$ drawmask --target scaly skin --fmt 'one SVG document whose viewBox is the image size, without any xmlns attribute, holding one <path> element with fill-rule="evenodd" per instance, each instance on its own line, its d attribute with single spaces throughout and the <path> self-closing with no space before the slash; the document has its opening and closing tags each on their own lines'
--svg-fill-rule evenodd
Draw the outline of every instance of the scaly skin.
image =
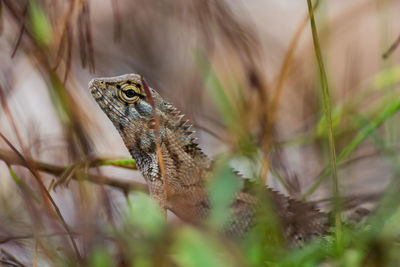
<svg viewBox="0 0 400 267">
<path fill-rule="evenodd" d="M 207 217 L 210 209 L 205 184 L 208 175 L 211 171 L 212 162 L 200 149 L 194 141 L 189 123 L 183 120 L 179 112 L 173 105 L 166 101 L 153 89 L 149 88 L 159 122 L 158 136 L 155 132 L 155 118 L 152 106 L 149 102 L 140 76 L 136 74 L 128 74 L 120 76 L 107 78 L 97 78 L 90 81 L 89 88 L 96 101 L 117 129 L 148 185 L 150 194 L 160 205 L 164 210 L 169 209 L 182 219 L 189 222 L 196 223 Z M 326 232 L 327 228 L 327 218 L 326 214 L 319 212 L 310 205 L 282 195 L 270 189 L 266 188 L 276 213 L 281 221 L 285 238 L 291 243 L 301 243 Z M 232 236 L 242 236 L 256 223 L 255 214 L 257 200 L 254 194 L 250 194 L 242 178 L 242 188 L 236 195 L 232 205 L 232 214 L 231 223 L 227 230 L 228 234 Z"/>
</svg>

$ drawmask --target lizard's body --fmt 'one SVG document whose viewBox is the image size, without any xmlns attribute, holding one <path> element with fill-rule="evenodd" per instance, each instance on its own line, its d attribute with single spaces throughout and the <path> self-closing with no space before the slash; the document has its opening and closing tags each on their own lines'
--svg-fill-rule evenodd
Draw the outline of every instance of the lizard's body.
<svg viewBox="0 0 400 267">
<path fill-rule="evenodd" d="M 129 74 L 116 77 L 93 79 L 89 84 L 89 88 L 94 98 L 118 130 L 148 185 L 150 195 L 158 201 L 162 208 L 170 210 L 183 220 L 196 223 L 207 217 L 210 207 L 205 185 L 208 175 L 211 171 L 212 162 L 198 147 L 193 138 L 187 122 L 183 121 L 179 111 L 164 99 L 154 90 L 150 88 L 147 94 L 140 76 L 135 74 Z M 284 234 L 288 241 L 294 243 L 300 242 L 322 234 L 327 230 L 327 216 L 307 204 L 282 195 L 266 187 L 273 207 L 282 223 Z M 233 235 L 240 236 L 249 230 L 255 223 L 257 197 L 246 191 L 243 181 L 242 188 L 236 195 L 232 205 L 233 214 L 228 232 Z M 155 131 L 156 125 L 154 112 L 148 94 L 151 94 L 159 123 L 158 135 Z"/>
</svg>

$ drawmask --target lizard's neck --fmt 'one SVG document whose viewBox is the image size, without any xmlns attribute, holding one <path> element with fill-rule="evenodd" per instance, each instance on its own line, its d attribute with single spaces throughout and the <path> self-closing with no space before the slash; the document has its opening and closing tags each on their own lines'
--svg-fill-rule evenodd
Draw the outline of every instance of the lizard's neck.
<svg viewBox="0 0 400 267">
<path fill-rule="evenodd" d="M 143 128 L 120 129 L 120 133 L 130 153 L 147 182 L 150 180 L 160 179 L 162 172 L 160 165 L 164 165 L 169 179 L 179 179 L 178 175 L 186 174 L 190 174 L 194 172 L 200 172 L 204 175 L 198 178 L 205 179 L 204 174 L 208 172 L 211 165 L 211 161 L 202 151 L 197 145 L 196 140 L 193 136 L 194 132 L 190 130 L 191 126 L 188 121 L 183 121 L 180 113 L 175 110 L 176 113 L 170 113 L 168 117 L 160 117 L 160 127 L 157 139 L 154 130 L 149 131 L 149 129 Z M 162 158 L 164 164 L 160 164 L 159 152 L 161 152 Z M 156 139 L 158 140 L 158 147 L 155 142 Z"/>
<path fill-rule="evenodd" d="M 141 133 L 142 137 L 132 138 L 138 142 L 130 146 L 127 145 L 129 150 L 137 165 L 149 185 L 150 192 L 155 191 L 159 192 L 157 188 L 162 187 L 166 192 L 166 206 L 174 212 L 179 217 L 189 221 L 198 221 L 207 216 L 209 209 L 208 200 L 205 187 L 205 183 L 211 166 L 211 161 L 201 150 L 195 142 L 192 131 L 190 130 L 191 126 L 188 121 L 183 121 L 179 113 L 176 109 L 172 112 L 168 112 L 169 116 L 160 118 L 159 145 L 149 144 L 144 140 L 155 140 L 155 138 L 146 138 L 149 133 L 145 130 Z M 158 155 L 161 155 L 162 163 L 161 163 Z M 146 150 L 143 146 L 147 146 Z"/>
</svg>

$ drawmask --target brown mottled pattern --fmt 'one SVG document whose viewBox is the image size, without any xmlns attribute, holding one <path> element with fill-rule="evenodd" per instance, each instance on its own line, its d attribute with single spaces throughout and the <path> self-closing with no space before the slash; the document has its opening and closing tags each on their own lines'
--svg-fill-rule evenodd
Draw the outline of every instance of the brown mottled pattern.
<svg viewBox="0 0 400 267">
<path fill-rule="evenodd" d="M 194 142 L 190 129 L 190 125 L 173 105 L 164 100 L 154 89 L 150 89 L 151 94 L 159 121 L 159 134 L 158 141 L 164 168 L 162 172 L 157 155 L 154 121 L 154 111 L 145 94 L 140 75 L 134 74 L 127 74 L 121 76 L 106 78 L 96 78 L 89 82 L 89 89 L 99 105 L 115 126 L 145 179 L 148 185 L 151 196 L 158 201 L 161 207 L 170 210 L 183 220 L 194 223 L 198 223 L 208 215 L 210 207 L 208 197 L 205 188 L 205 183 L 212 165 L 211 161 Z M 289 242 L 298 244 L 325 233 L 327 229 L 327 216 L 308 204 L 289 198 L 266 187 L 266 192 L 271 200 L 273 208 L 282 224 L 284 235 Z M 231 236 L 243 236 L 256 222 L 257 199 L 243 183 L 242 190 L 237 193 L 232 205 L 232 215 L 231 222 L 226 231 Z M 165 177 L 161 177 L 164 171 Z"/>
</svg>

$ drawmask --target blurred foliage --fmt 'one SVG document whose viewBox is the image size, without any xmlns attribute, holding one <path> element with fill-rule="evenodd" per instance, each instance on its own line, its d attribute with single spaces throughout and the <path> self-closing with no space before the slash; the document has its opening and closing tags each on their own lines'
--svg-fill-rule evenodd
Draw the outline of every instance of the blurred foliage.
<svg viewBox="0 0 400 267">
<path fill-rule="evenodd" d="M 230 216 L 231 216 L 229 208 L 235 195 L 239 189 L 239 181 L 235 177 L 231 169 L 226 160 L 221 159 L 215 163 L 215 169 L 212 176 L 209 181 L 208 187 L 210 196 L 210 203 L 213 208 L 212 209 L 208 219 L 211 226 L 216 228 L 218 231 L 223 231 L 227 224 L 228 225 Z"/>
<path fill-rule="evenodd" d="M 29 9 L 28 13 L 29 15 L 30 23 L 32 26 L 32 31 L 35 38 L 38 43 L 39 44 L 45 46 L 50 44 L 52 36 L 51 33 L 51 26 L 46 14 L 40 5 L 38 5 L 37 1 L 30 1 L 28 10 Z"/>
<path fill-rule="evenodd" d="M 342 34 L 343 28 L 353 29 L 350 21 L 359 19 L 361 15 L 377 17 L 382 31 L 387 31 L 390 11 L 400 7 L 396 1 L 361 1 L 353 7 L 349 6 L 333 20 L 327 18 L 332 3 L 321 1 L 322 11 L 316 22 L 322 51 L 330 85 L 331 123 L 322 109 L 322 99 L 318 98 L 323 74 L 315 71 L 314 47 L 309 34 L 306 44 L 300 45 L 300 38 L 310 25 L 303 23 L 295 24 L 295 37 L 287 47 L 271 35 L 262 35 L 251 22 L 252 12 L 231 1 L 147 0 L 98 2 L 93 1 L 1 0 L 0 5 L 0 120 L 2 140 L 0 157 L 5 164 L 4 172 L 0 172 L 2 186 L 0 193 L 0 266 L 9 266 L 317 266 L 397 266 L 400 262 L 399 240 L 400 228 L 399 140 L 400 68 L 398 64 L 398 33 L 389 38 L 379 31 L 383 40 L 391 39 L 392 44 L 381 42 L 382 48 L 366 50 L 375 57 L 362 54 L 373 38 L 369 36 L 355 41 L 346 60 L 335 66 L 333 62 L 349 51 L 333 51 L 336 34 Z M 207 184 L 212 209 L 209 218 L 201 225 L 190 225 L 167 217 L 145 192 L 144 185 L 129 179 L 121 180 L 117 178 L 121 170 L 136 171 L 135 161 L 126 157 L 99 156 L 98 150 L 107 133 L 119 140 L 100 120 L 98 107 L 88 105 L 87 80 L 94 75 L 112 75 L 127 71 L 140 73 L 160 87 L 160 93 L 187 111 L 196 122 L 195 127 L 217 138 L 226 148 L 226 153 L 217 157 L 214 170 Z M 301 247 L 290 247 L 282 238 L 281 227 L 265 194 L 256 192 L 262 205 L 257 212 L 258 224 L 244 239 L 232 240 L 223 234 L 230 215 L 229 206 L 240 183 L 231 172 L 232 163 L 250 162 L 251 173 L 261 173 L 260 177 L 252 177 L 254 183 L 267 178 L 268 184 L 285 190 L 294 197 L 311 198 L 316 193 L 327 198 L 328 213 L 332 204 L 331 184 L 323 182 L 332 175 L 332 148 L 327 146 L 330 133 L 334 138 L 337 153 L 339 194 L 342 198 L 339 216 L 343 221 L 340 240 L 336 239 L 337 228 L 333 227 L 329 234 Z M 345 211 L 372 199 L 377 201 L 370 216 L 358 224 L 346 222 Z M 42 109 L 47 104 L 54 120 L 44 117 L 31 122 L 33 111 Z M 56 140 L 42 134 L 40 121 L 49 128 L 61 128 Z M 350 181 L 366 191 L 364 198 L 352 195 Z M 368 194 L 371 189 L 385 183 L 388 187 L 375 198 Z M 284 34 L 285 28 L 270 22 L 264 14 L 260 25 L 272 25 Z M 41 97 L 30 111 L 28 104 L 37 94 Z M 30 71 L 39 77 L 43 84 L 34 83 Z M 360 75 L 366 65 L 374 67 L 365 75 Z M 345 78 L 334 77 L 345 66 Z M 309 21 L 304 0 L 303 22 Z M 70 185 L 66 190 L 54 190 L 59 184 Z M 337 38 L 338 42 L 350 45 L 350 40 Z M 382 54 L 390 60 L 382 62 L 380 58 Z M 29 91 L 18 91 L 28 84 Z M 275 80 L 271 73 L 279 69 Z M 283 56 L 282 68 L 277 67 Z M 56 145 L 60 138 L 64 145 Z"/>
</svg>

